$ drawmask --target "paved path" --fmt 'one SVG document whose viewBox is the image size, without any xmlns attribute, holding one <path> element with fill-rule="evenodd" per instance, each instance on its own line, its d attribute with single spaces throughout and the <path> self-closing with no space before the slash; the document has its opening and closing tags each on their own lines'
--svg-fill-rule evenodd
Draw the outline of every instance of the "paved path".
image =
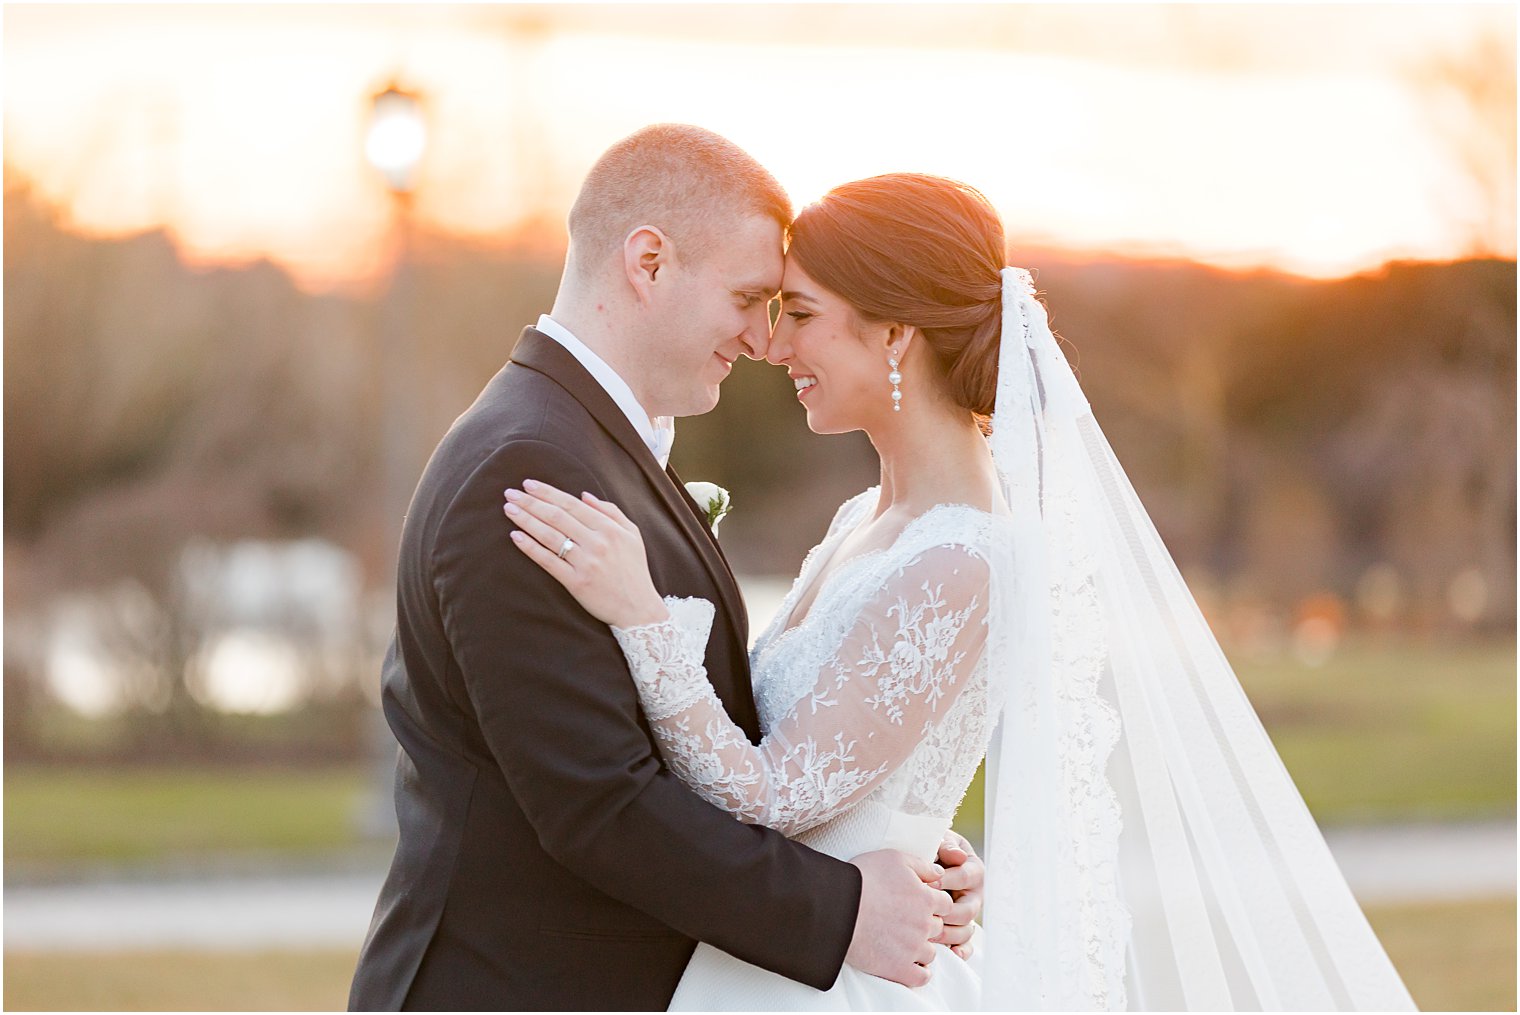
<svg viewBox="0 0 1520 1015">
<path fill-rule="evenodd" d="M 4 902 L 4 950 L 115 950 L 161 948 L 236 950 L 264 947 L 277 948 L 358 947 L 365 933 L 384 871 L 372 875 L 314 875 L 175 882 L 126 882 L 6 888 Z"/>
<path fill-rule="evenodd" d="M 4 894 L 4 950 L 97 950 L 171 948 L 242 950 L 252 948 L 356 948 L 364 936 L 383 871 L 228 878 L 215 880 L 123 882 L 7 887 Z M 1516 894 L 1516 825 L 1507 820 L 1486 823 L 1330 829 L 1325 837 L 1362 904 Z"/>
<path fill-rule="evenodd" d="M 1360 902 L 1406 902 L 1516 894 L 1516 825 L 1510 818 L 1502 821 L 1458 824 L 1395 825 L 1326 830 L 1326 841 Z"/>
</svg>

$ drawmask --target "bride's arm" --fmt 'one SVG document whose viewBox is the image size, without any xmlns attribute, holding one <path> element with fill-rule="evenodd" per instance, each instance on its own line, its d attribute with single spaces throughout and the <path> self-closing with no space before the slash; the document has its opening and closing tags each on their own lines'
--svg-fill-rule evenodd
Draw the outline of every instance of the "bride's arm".
<svg viewBox="0 0 1520 1015">
<path fill-rule="evenodd" d="M 727 716 L 706 675 L 703 661 L 714 610 L 705 600 L 660 599 L 653 586 L 638 529 L 615 506 L 585 494 L 580 501 L 553 488 L 527 484 L 527 492 L 509 491 L 507 513 L 519 530 L 512 533 L 516 546 L 568 588 L 586 610 L 611 625 L 625 653 L 643 705 L 668 765 L 700 795 L 743 820 L 792 834 L 832 817 L 872 790 L 912 753 L 969 683 L 985 639 L 988 568 L 984 557 L 968 546 L 950 544 L 930 548 L 906 562 L 878 588 L 839 638 L 822 667 L 797 682 L 808 689 L 757 746 Z M 576 546 L 562 557 L 556 552 L 569 538 Z"/>
<path fill-rule="evenodd" d="M 754 746 L 729 718 L 706 676 L 702 662 L 714 608 L 704 600 L 666 599 L 671 617 L 654 623 L 615 629 L 662 753 L 673 771 L 705 799 L 743 820 L 793 834 L 831 818 L 874 789 L 904 761 L 944 716 L 971 679 L 985 636 L 987 569 L 982 557 L 963 545 L 936 546 L 904 564 L 870 599 L 791 710 Z"/>
</svg>

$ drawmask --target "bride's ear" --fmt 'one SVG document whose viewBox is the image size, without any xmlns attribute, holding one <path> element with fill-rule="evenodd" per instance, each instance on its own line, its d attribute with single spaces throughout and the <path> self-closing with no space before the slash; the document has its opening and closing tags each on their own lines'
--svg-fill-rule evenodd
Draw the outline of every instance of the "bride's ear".
<svg viewBox="0 0 1520 1015">
<path fill-rule="evenodd" d="M 914 326 L 897 323 L 892 323 L 886 328 L 885 341 L 886 355 L 895 359 L 900 363 L 905 362 L 906 353 L 918 335 L 918 329 Z"/>
</svg>

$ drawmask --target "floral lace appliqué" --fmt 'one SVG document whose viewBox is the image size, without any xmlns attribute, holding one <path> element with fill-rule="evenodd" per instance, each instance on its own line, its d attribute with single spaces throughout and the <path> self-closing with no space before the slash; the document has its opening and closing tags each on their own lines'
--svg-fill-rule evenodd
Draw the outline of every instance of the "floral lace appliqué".
<svg viewBox="0 0 1520 1015">
<path fill-rule="evenodd" d="M 914 519 L 890 548 L 847 562 L 826 579 L 802 625 L 781 637 L 774 623 L 761 638 L 753 669 L 764 737 L 756 746 L 728 719 L 701 666 L 713 612 L 670 599 L 671 620 L 617 633 L 661 751 L 670 769 L 707 800 L 745 820 L 797 834 L 869 798 L 912 813 L 943 817 L 948 824 L 986 748 L 989 724 L 982 652 L 986 631 L 987 562 L 981 548 L 990 516 L 963 505 L 944 505 Z M 866 505 L 859 497 L 837 515 L 831 538 Z M 781 611 L 788 614 L 804 584 L 799 580 Z"/>
</svg>

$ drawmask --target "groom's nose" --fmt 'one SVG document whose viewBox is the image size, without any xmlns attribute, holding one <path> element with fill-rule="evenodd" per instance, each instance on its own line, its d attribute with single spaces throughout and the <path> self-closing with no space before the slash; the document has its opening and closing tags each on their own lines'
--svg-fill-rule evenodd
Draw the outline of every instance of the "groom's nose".
<svg viewBox="0 0 1520 1015">
<path fill-rule="evenodd" d="M 768 317 L 758 324 L 752 323 L 745 330 L 741 336 L 741 340 L 745 348 L 745 354 L 753 360 L 759 361 L 766 358 L 769 341 Z"/>
</svg>

